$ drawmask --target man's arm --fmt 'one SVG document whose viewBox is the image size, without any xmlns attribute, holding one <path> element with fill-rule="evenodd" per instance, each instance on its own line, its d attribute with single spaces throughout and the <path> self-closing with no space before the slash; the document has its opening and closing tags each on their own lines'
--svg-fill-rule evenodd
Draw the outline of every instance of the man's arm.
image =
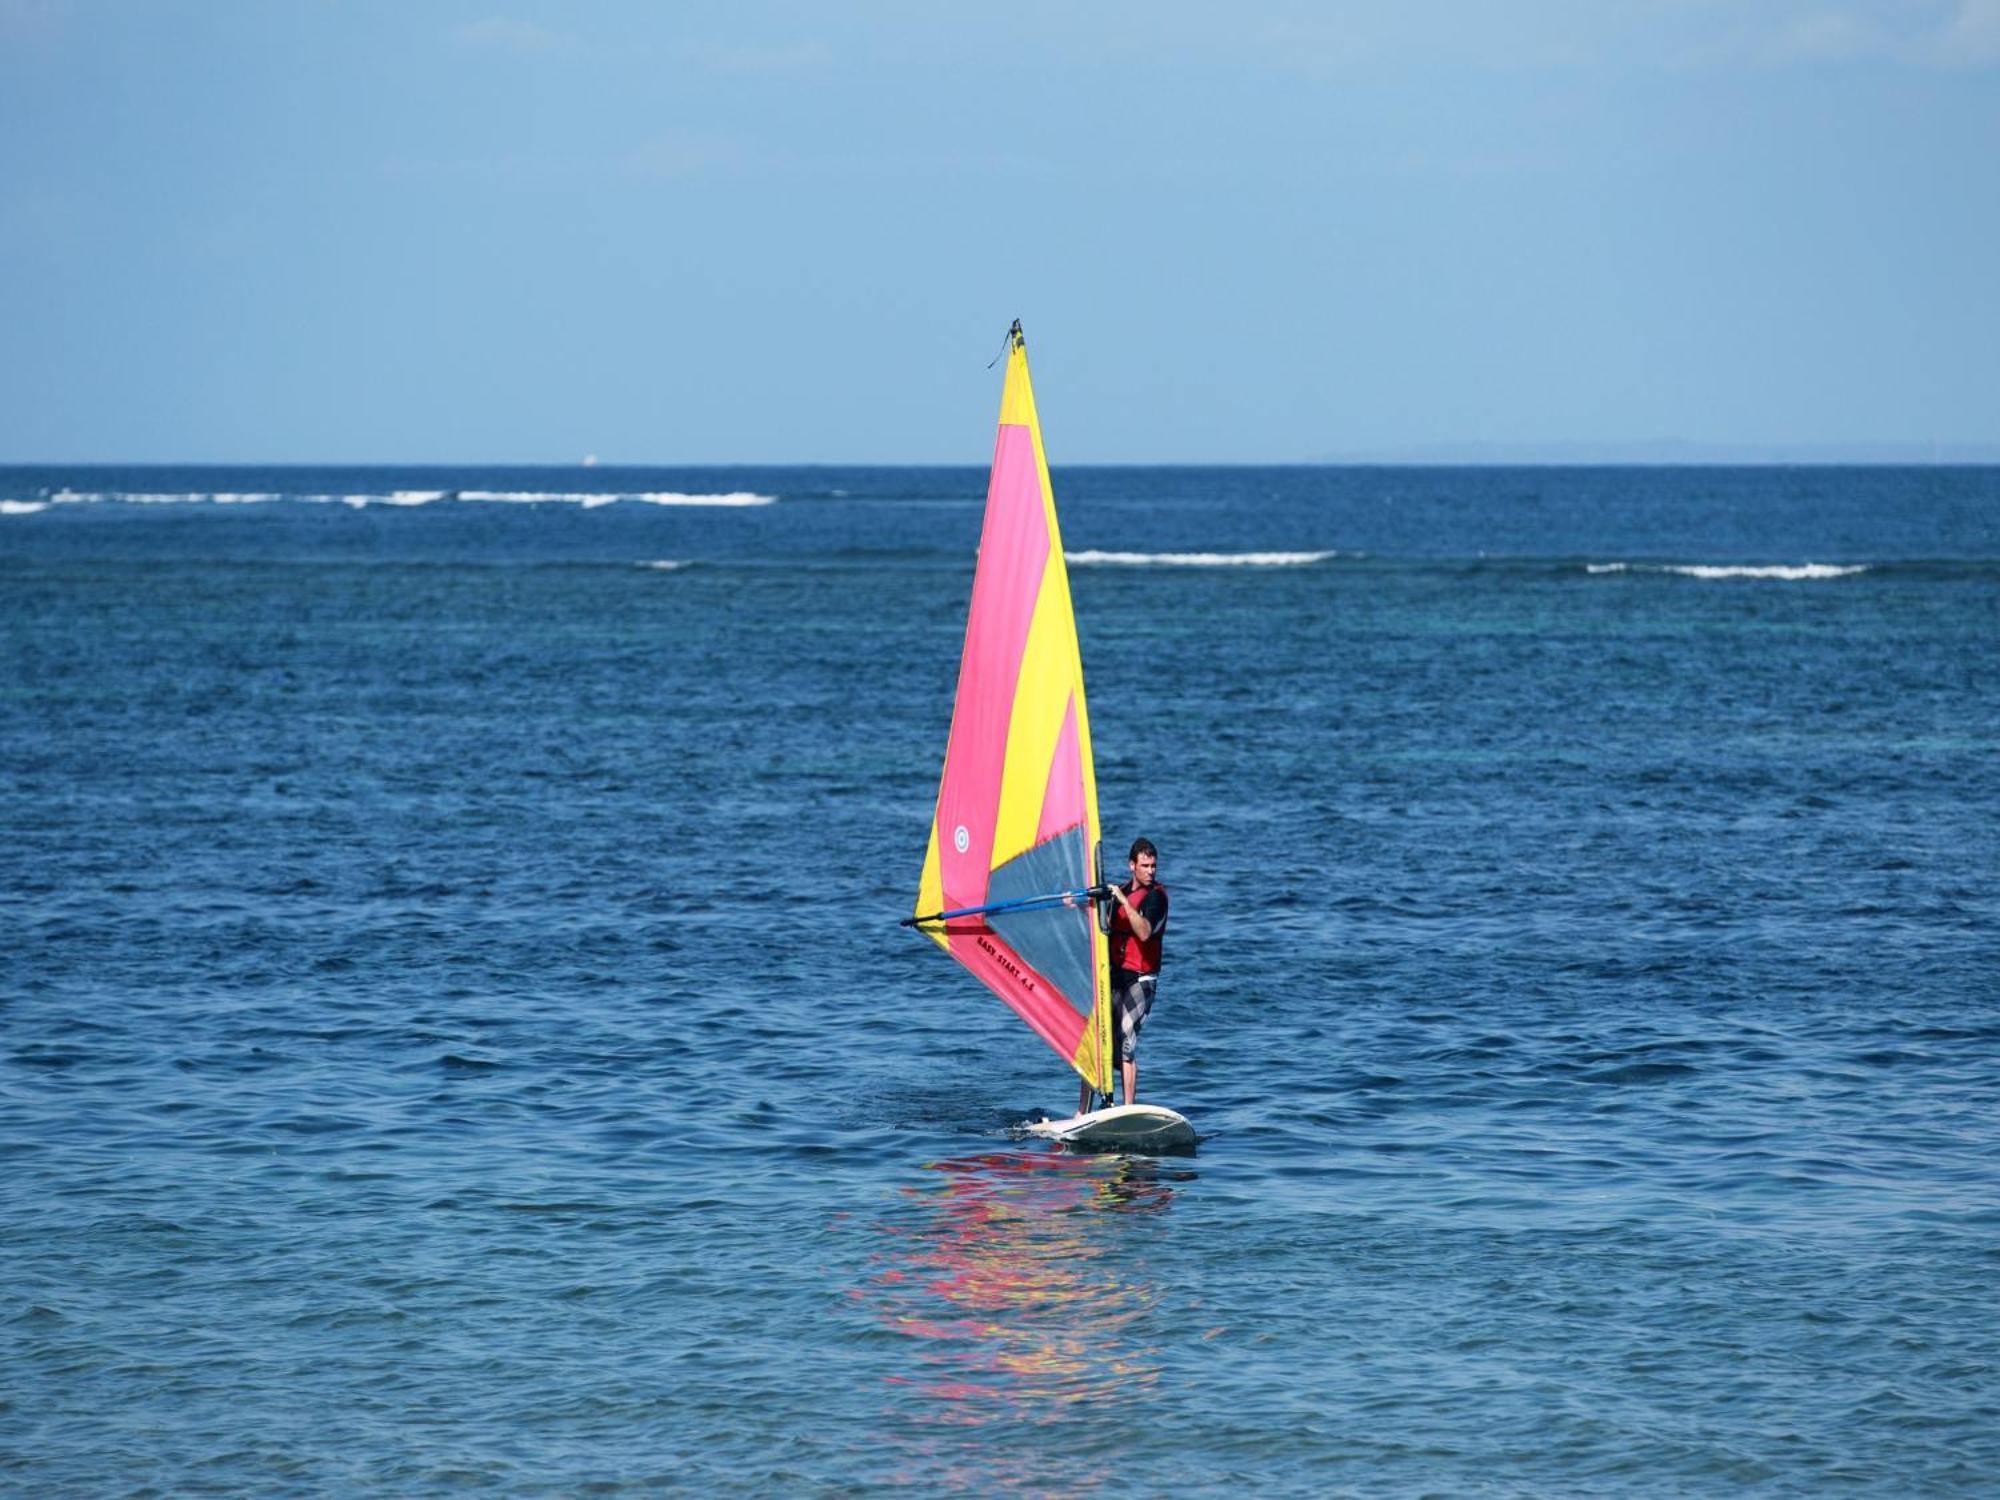
<svg viewBox="0 0 2000 1500">
<path fill-rule="evenodd" d="M 1157 934 L 1163 927 L 1167 918 L 1168 900 L 1166 892 L 1158 884 L 1149 887 L 1144 898 L 1139 904 L 1139 910 L 1148 923 L 1149 935 Z"/>
<path fill-rule="evenodd" d="M 1137 907 L 1132 903 L 1128 894 L 1122 887 L 1113 886 L 1113 892 L 1125 912 L 1133 934 L 1142 944 L 1150 939 L 1154 929 L 1154 922 L 1144 913 L 1150 908 L 1157 917 L 1159 907 L 1162 903 L 1153 899 L 1161 894 L 1155 890 L 1149 891 Z"/>
</svg>

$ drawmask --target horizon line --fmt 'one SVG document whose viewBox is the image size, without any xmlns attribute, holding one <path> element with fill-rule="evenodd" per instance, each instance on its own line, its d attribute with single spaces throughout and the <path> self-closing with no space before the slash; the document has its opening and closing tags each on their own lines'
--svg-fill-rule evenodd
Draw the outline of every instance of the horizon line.
<svg viewBox="0 0 2000 1500">
<path fill-rule="evenodd" d="M 1305 458 L 1136 460 L 1132 459 L 1050 459 L 1050 469 L 1244 469 L 1311 468 L 1429 469 L 1472 468 L 1972 468 L 2000 466 L 2000 442 L 1905 450 L 1883 447 L 1820 451 L 1698 451 L 1642 454 L 1470 451 L 1333 453 Z M 414 459 L 99 458 L 66 460 L 0 458 L 0 470 L 207 469 L 378 469 L 433 470 L 508 469 L 583 472 L 604 471 L 834 469 L 987 469 L 987 461 L 974 459 L 636 459 L 632 460 L 494 459 Z"/>
</svg>

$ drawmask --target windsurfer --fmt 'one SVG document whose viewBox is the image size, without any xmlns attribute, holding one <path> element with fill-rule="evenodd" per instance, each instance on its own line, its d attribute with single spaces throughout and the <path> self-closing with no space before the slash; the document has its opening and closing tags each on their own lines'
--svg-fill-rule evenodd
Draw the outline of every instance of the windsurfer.
<svg viewBox="0 0 2000 1500">
<path fill-rule="evenodd" d="M 1113 1021 L 1127 1106 L 1136 1102 L 1136 1053 L 1139 1034 L 1153 1004 L 1162 960 L 1162 944 L 1168 913 L 1167 891 L 1157 880 L 1157 849 L 1147 838 L 1136 838 L 1129 853 L 1130 881 L 1109 887 L 1113 903 L 1109 930 Z M 1078 1114 L 1089 1112 L 1092 1090 L 1086 1081 L 1081 1092 Z"/>
</svg>

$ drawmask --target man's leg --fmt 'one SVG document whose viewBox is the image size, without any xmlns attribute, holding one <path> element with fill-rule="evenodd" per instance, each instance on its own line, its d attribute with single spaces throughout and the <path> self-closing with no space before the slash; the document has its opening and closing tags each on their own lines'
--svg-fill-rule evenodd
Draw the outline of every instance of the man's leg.
<svg viewBox="0 0 2000 1500">
<path fill-rule="evenodd" d="M 1157 980 L 1150 975 L 1134 981 L 1120 997 L 1119 1014 L 1121 1041 L 1121 1067 L 1126 1105 L 1136 1104 L 1136 1051 L 1140 1032 L 1149 1014 L 1153 1002 Z"/>
</svg>

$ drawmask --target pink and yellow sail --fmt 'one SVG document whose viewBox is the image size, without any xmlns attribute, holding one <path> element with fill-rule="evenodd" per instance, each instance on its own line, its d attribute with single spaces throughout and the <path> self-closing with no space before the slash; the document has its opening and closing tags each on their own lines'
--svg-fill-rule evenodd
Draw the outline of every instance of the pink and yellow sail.
<svg viewBox="0 0 2000 1500">
<path fill-rule="evenodd" d="M 1110 1091 L 1108 947 L 1093 903 L 1037 900 L 1052 893 L 1083 889 L 1098 883 L 1099 816 L 1081 660 L 1059 527 L 1019 323 L 1010 332 L 998 430 L 949 740 L 916 907 L 916 924 L 1004 1001 L 1099 1092 Z M 926 914 L 987 908 L 974 914 L 932 921 Z"/>
</svg>

